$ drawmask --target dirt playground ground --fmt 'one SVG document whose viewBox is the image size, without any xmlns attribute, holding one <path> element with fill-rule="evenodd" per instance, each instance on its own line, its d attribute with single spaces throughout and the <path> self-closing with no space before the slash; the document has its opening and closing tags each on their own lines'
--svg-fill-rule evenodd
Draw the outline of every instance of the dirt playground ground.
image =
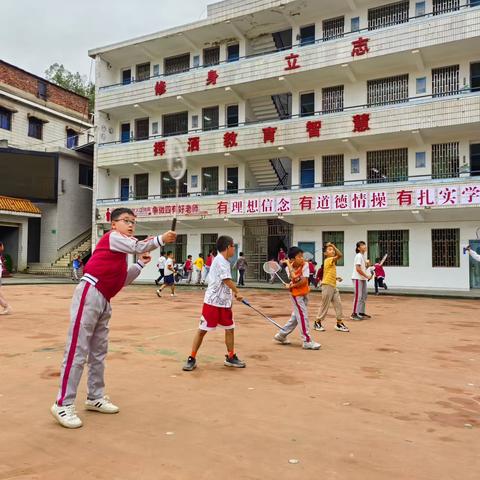
<svg viewBox="0 0 480 480">
<path fill-rule="evenodd" d="M 314 332 L 314 338 L 322 343 L 321 351 L 302 351 L 298 333 L 292 333 L 292 346 L 278 345 L 271 341 L 276 329 L 240 303 L 235 304 L 237 352 L 248 363 L 245 370 L 223 367 L 223 332 L 209 333 L 198 357 L 199 367 L 193 373 L 180 370 L 190 348 L 203 298 L 203 291 L 180 290 L 177 297 L 156 298 L 153 287 L 139 286 L 126 288 L 113 302 L 113 315 L 110 325 L 110 351 L 107 363 L 107 393 L 122 410 L 116 416 L 84 411 L 85 375 L 80 388 L 77 408 L 85 426 L 78 430 L 67 430 L 57 425 L 48 411 L 56 396 L 73 284 L 52 286 L 8 286 L 3 289 L 16 314 L 0 318 L 0 479 L 202 480 L 291 479 L 354 480 L 478 480 L 480 476 L 480 313 L 478 301 L 369 296 L 368 308 L 373 320 L 349 323 L 351 333 L 335 332 L 333 316 L 329 317 L 326 333 Z M 287 292 L 246 291 L 246 299 L 283 323 L 291 311 Z M 320 294 L 311 294 L 310 313 L 312 324 L 320 299 Z M 344 313 L 350 313 L 351 295 L 343 295 Z"/>
</svg>

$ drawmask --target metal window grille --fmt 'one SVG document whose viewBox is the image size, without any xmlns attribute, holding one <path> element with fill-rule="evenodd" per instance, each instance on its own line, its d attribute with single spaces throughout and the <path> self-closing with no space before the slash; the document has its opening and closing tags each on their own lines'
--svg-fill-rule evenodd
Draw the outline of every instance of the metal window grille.
<svg viewBox="0 0 480 480">
<path fill-rule="evenodd" d="M 460 229 L 432 229 L 432 267 L 459 267 L 460 259 Z"/>
<path fill-rule="evenodd" d="M 208 234 L 202 234 L 201 237 L 201 250 L 204 256 L 204 260 L 206 260 L 209 253 L 211 251 L 216 248 L 216 243 L 218 238 L 218 234 L 216 233 L 212 233 Z"/>
<path fill-rule="evenodd" d="M 169 75 L 178 73 L 188 71 L 190 67 L 190 53 L 185 54 L 173 57 L 167 58 L 164 61 L 164 74 Z"/>
<path fill-rule="evenodd" d="M 218 167 L 206 167 L 202 169 L 202 191 L 204 195 L 214 195 L 218 194 L 218 185 L 219 187 L 218 172 L 219 171 Z"/>
<path fill-rule="evenodd" d="M 150 75 L 150 62 L 140 64 L 136 66 L 136 81 L 143 81 L 149 79 Z"/>
<path fill-rule="evenodd" d="M 148 139 L 149 137 L 149 118 L 145 118 L 143 119 L 139 119 L 135 120 L 135 139 L 137 140 L 141 140 Z"/>
<path fill-rule="evenodd" d="M 343 111 L 344 105 L 344 85 L 329 87 L 322 89 L 322 112 L 325 113 L 338 112 Z"/>
<path fill-rule="evenodd" d="M 409 266 L 409 230 L 381 230 L 379 231 L 368 231 L 367 234 L 369 257 L 372 263 L 373 264 L 377 258 L 382 258 L 385 254 L 389 254 L 384 264 L 386 266 L 397 266 L 404 267 Z"/>
<path fill-rule="evenodd" d="M 220 62 L 220 47 L 216 47 L 208 48 L 203 50 L 203 65 L 205 66 L 209 66 L 218 65 Z"/>
<path fill-rule="evenodd" d="M 449 143 L 432 145 L 432 178 L 435 179 L 450 178 L 459 177 L 459 142 L 451 142 Z"/>
<path fill-rule="evenodd" d="M 187 234 L 177 234 L 176 240 L 174 244 L 165 244 L 161 249 L 166 252 L 172 251 L 174 255 L 174 259 L 175 263 L 182 263 L 186 260 L 187 254 Z"/>
<path fill-rule="evenodd" d="M 148 195 L 149 173 L 145 174 L 137 174 L 134 176 L 135 190 L 135 200 L 148 199 Z"/>
<path fill-rule="evenodd" d="M 336 186 L 344 184 L 344 157 L 343 153 L 338 155 L 327 155 L 322 157 L 322 186 Z"/>
<path fill-rule="evenodd" d="M 43 133 L 43 122 L 40 120 L 33 117 L 29 118 L 28 132 L 28 136 L 34 138 L 38 139 L 42 139 Z"/>
<path fill-rule="evenodd" d="M 8 130 L 11 130 L 11 123 L 12 113 L 8 110 L 1 107 L 0 108 L 0 128 Z"/>
<path fill-rule="evenodd" d="M 367 102 L 369 105 L 376 104 L 383 105 L 391 103 L 407 102 L 409 97 L 408 90 L 408 82 L 409 78 L 408 74 L 367 81 Z"/>
<path fill-rule="evenodd" d="M 432 69 L 432 92 L 434 97 L 450 95 L 457 93 L 459 89 L 459 65 L 455 65 L 451 66 L 443 67 Z"/>
<path fill-rule="evenodd" d="M 460 9 L 460 0 L 433 0 L 433 14 L 436 15 L 458 10 Z"/>
<path fill-rule="evenodd" d="M 176 181 L 173 179 L 168 171 L 161 171 L 161 198 L 170 198 L 176 196 Z M 179 196 L 182 197 L 187 196 L 187 186 L 188 188 L 187 179 L 187 171 L 184 175 L 179 181 Z"/>
<path fill-rule="evenodd" d="M 392 149 L 367 152 L 367 183 L 396 182 L 404 181 L 408 180 L 408 148 L 401 148 L 399 149 Z"/>
<path fill-rule="evenodd" d="M 163 136 L 184 134 L 188 133 L 188 113 L 186 110 L 185 112 L 163 115 L 162 120 L 162 130 Z"/>
<path fill-rule="evenodd" d="M 214 107 L 202 108 L 202 127 L 204 131 L 215 130 L 219 128 L 219 106 Z"/>
<path fill-rule="evenodd" d="M 374 8 L 368 9 L 368 26 L 369 30 L 373 30 L 397 24 L 408 22 L 409 14 L 409 1 L 402 1 L 400 2 L 394 3 Z"/>
<path fill-rule="evenodd" d="M 344 29 L 345 21 L 343 16 L 337 17 L 332 19 L 328 19 L 323 21 L 323 41 L 327 41 L 333 39 L 343 37 L 344 33 Z"/>
<path fill-rule="evenodd" d="M 323 231 L 322 234 L 322 244 L 324 248 L 327 243 L 333 243 L 343 254 L 344 250 L 344 231 Z M 344 266 L 344 257 L 343 257 L 337 261 L 337 266 Z M 319 258 L 319 255 L 316 257 Z"/>
</svg>

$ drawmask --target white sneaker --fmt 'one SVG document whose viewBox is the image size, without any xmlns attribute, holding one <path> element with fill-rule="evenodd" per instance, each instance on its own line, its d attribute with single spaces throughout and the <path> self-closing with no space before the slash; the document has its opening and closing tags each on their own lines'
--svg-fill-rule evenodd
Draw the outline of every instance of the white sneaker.
<svg viewBox="0 0 480 480">
<path fill-rule="evenodd" d="M 105 396 L 95 400 L 88 400 L 85 402 L 85 406 L 86 410 L 97 411 L 103 413 L 110 414 L 114 414 L 119 412 L 119 408 L 110 401 L 109 397 Z"/>
<path fill-rule="evenodd" d="M 158 289 L 156 291 L 157 296 L 160 297 L 161 297 L 161 291 L 162 290 Z"/>
<path fill-rule="evenodd" d="M 326 331 L 326 330 L 321 323 L 322 322 L 316 321 L 314 323 L 314 330 L 322 332 Z"/>
<path fill-rule="evenodd" d="M 275 334 L 274 339 L 275 340 L 280 343 L 285 345 L 290 344 L 290 342 L 285 335 L 284 336 L 281 332 L 277 332 L 279 333 Z"/>
<path fill-rule="evenodd" d="M 77 416 L 74 404 L 66 406 L 58 406 L 55 402 L 50 409 L 52 416 L 57 420 L 59 424 L 66 428 L 74 429 L 82 427 L 82 423 L 81 419 Z"/>
<path fill-rule="evenodd" d="M 303 342 L 303 349 L 312 350 L 318 350 L 321 348 L 321 344 L 318 343 L 313 341 L 309 341 L 311 342 Z"/>
<path fill-rule="evenodd" d="M 172 293 L 171 295 L 172 297 L 176 296 L 176 294 Z"/>
<path fill-rule="evenodd" d="M 343 332 L 349 332 L 349 330 L 347 326 L 342 322 L 338 323 L 337 323 L 335 327 L 335 330 Z"/>
<path fill-rule="evenodd" d="M 10 306 L 8 304 L 0 313 L 0 315 L 7 315 L 12 313 L 12 310 Z"/>
</svg>

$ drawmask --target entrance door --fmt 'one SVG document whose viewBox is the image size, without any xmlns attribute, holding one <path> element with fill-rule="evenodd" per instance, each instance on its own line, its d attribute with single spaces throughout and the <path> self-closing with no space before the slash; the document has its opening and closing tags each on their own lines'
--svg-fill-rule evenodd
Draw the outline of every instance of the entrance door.
<svg viewBox="0 0 480 480">
<path fill-rule="evenodd" d="M 129 199 L 129 178 L 122 178 L 120 181 L 120 197 L 121 201 L 128 201 Z"/>
<path fill-rule="evenodd" d="M 480 176 L 480 144 L 471 144 L 470 147 L 470 164 L 471 176 Z"/>
<path fill-rule="evenodd" d="M 470 288 L 475 289 L 480 289 L 480 263 L 473 259 L 474 258 L 469 257 L 470 265 Z M 473 240 L 469 242 L 472 249 L 476 252 L 480 254 L 480 240 Z"/>
<path fill-rule="evenodd" d="M 315 242 L 299 242 L 298 245 L 299 248 L 305 252 L 308 252 L 312 254 L 314 258 L 312 259 L 315 261 L 316 261 L 315 256 Z"/>
<path fill-rule="evenodd" d="M 125 123 L 121 125 L 121 141 L 122 143 L 126 143 L 130 141 L 130 123 Z"/>
<path fill-rule="evenodd" d="M 470 66 L 471 71 L 470 69 L 471 78 L 470 83 L 471 87 L 471 91 L 479 91 L 480 89 L 480 62 L 477 63 L 472 63 Z"/>
</svg>

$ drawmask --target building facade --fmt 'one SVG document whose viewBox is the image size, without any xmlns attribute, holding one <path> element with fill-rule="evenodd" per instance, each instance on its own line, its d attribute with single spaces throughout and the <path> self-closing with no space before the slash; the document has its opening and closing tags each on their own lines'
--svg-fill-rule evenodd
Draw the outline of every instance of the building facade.
<svg viewBox="0 0 480 480">
<path fill-rule="evenodd" d="M 91 212 L 93 173 L 93 130 L 88 111 L 88 99 L 58 86 L 8 63 L 0 61 L 0 195 L 7 197 L 6 205 L 24 205 L 14 200 L 19 198 L 35 207 L 16 211 L 12 208 L 0 210 L 0 240 L 6 244 L 6 250 L 11 256 L 14 270 L 24 270 L 29 266 L 52 264 L 85 239 L 91 237 Z"/>
<path fill-rule="evenodd" d="M 198 22 L 91 51 L 96 63 L 96 99 L 97 145 L 95 155 L 95 233 L 98 238 L 108 227 L 108 215 L 117 205 L 134 208 L 138 216 L 138 235 L 149 235 L 169 227 L 173 214 L 178 216 L 179 241 L 175 248 L 177 258 L 207 252 L 219 234 L 230 234 L 249 260 L 249 278 L 263 279 L 262 262 L 276 256 L 279 248 L 297 244 L 321 258 L 323 243 L 333 241 L 346 253 L 339 274 L 350 279 L 356 241 L 366 240 L 371 261 L 388 253 L 386 268 L 389 285 L 401 288 L 467 289 L 480 287 L 480 270 L 461 249 L 469 243 L 480 249 L 475 233 L 480 224 L 480 1 L 438 0 L 396 2 L 347 0 L 336 2 L 307 0 L 251 1 L 230 0 L 209 5 L 207 18 Z M 188 170 L 179 184 L 179 200 L 175 200 L 175 182 L 168 173 L 168 159 L 185 155 Z M 154 261 L 142 274 L 144 278 L 155 279 Z"/>
</svg>

